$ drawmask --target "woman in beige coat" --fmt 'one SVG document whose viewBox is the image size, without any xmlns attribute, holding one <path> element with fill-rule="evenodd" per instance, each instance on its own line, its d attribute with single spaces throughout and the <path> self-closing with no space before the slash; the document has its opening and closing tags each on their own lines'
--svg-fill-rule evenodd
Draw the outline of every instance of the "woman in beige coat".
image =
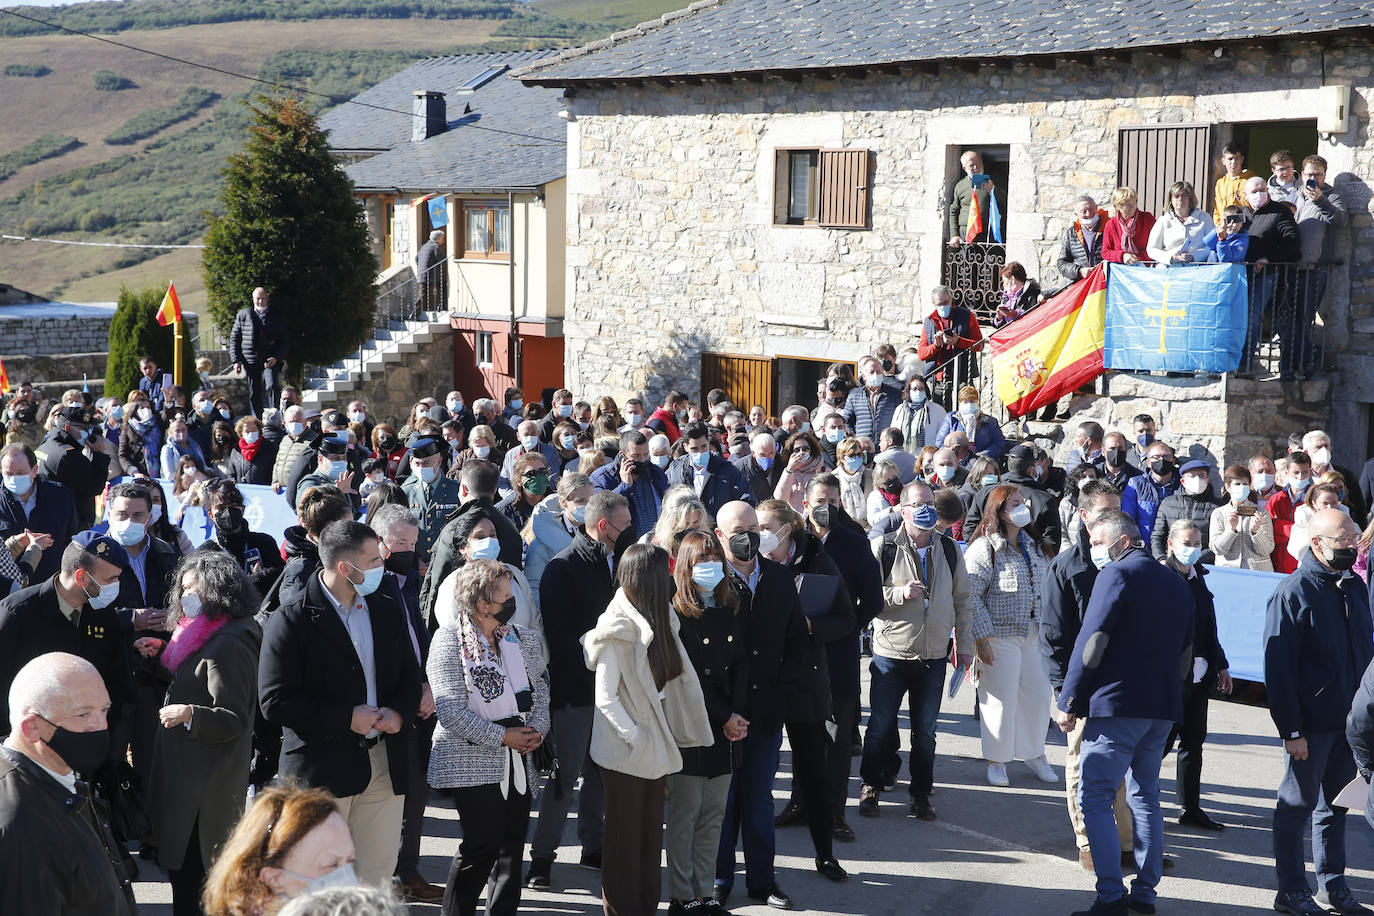
<svg viewBox="0 0 1374 916">
<path fill-rule="evenodd" d="M 1210 545 L 1215 554 L 1215 565 L 1273 572 L 1272 553 L 1275 545 L 1272 519 L 1268 514 L 1262 500 L 1258 504 L 1252 499 L 1251 474 L 1244 465 L 1232 465 L 1225 470 L 1224 479 L 1227 501 L 1213 510 L 1210 520 Z"/>
<path fill-rule="evenodd" d="M 661 883 L 660 862 L 666 778 L 683 767 L 679 747 L 710 747 L 714 739 L 700 683 L 678 635 L 679 623 L 671 608 L 671 582 L 666 551 L 651 545 L 635 544 L 624 553 L 619 568 L 620 589 L 583 642 L 587 667 L 595 672 L 595 704 L 590 755 L 601 771 L 605 794 L 605 840 L 602 859 L 603 906 L 607 916 L 650 916 L 658 907 Z"/>
</svg>

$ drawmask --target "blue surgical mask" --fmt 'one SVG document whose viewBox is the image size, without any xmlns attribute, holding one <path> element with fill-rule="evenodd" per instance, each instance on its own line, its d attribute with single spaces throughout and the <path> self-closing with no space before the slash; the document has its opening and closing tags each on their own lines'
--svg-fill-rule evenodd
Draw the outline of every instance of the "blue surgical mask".
<svg viewBox="0 0 1374 916">
<path fill-rule="evenodd" d="M 1182 565 L 1189 566 L 1193 566 L 1198 562 L 1202 555 L 1202 551 L 1201 547 L 1193 546 L 1184 546 L 1174 548 L 1174 556 Z"/>
<path fill-rule="evenodd" d="M 585 520 L 586 506 L 585 505 L 578 505 L 572 508 L 571 517 L 575 523 L 580 525 L 585 524 Z"/>
<path fill-rule="evenodd" d="M 842 429 L 831 429 L 826 432 L 826 440 L 832 444 L 836 444 L 843 440 L 846 432 Z"/>
<path fill-rule="evenodd" d="M 1299 480 L 1294 479 L 1289 481 L 1290 488 L 1296 492 L 1302 493 L 1307 489 L 1311 482 L 1311 477 Z"/>
<path fill-rule="evenodd" d="M 468 544 L 470 548 L 472 559 L 477 560 L 483 560 L 496 559 L 500 553 L 500 544 L 498 538 L 476 538 L 469 540 Z"/>
<path fill-rule="evenodd" d="M 510 409 L 517 411 L 521 410 L 525 404 L 522 399 L 517 398 L 512 400 L 509 405 Z"/>
<path fill-rule="evenodd" d="M 805 433 L 810 432 L 811 428 L 811 424 L 807 421 L 803 421 L 799 427 L 798 432 Z"/>
<path fill-rule="evenodd" d="M 474 446 L 473 451 L 477 458 L 482 459 L 486 459 L 490 453 L 491 449 L 491 446 Z"/>
<path fill-rule="evenodd" d="M 723 564 L 718 560 L 708 560 L 697 563 L 692 570 L 692 581 L 699 591 L 709 592 L 714 590 L 724 577 Z"/>
<path fill-rule="evenodd" d="M 653 464 L 661 469 L 666 468 L 672 461 L 671 455 L 667 454 L 660 454 L 658 455 L 652 455 L 650 459 Z"/>
<path fill-rule="evenodd" d="M 380 583 L 385 572 L 385 566 L 381 565 L 364 571 L 350 563 L 354 570 L 363 574 L 363 581 L 359 583 L 352 583 L 359 596 L 366 597 L 375 592 Z"/>
<path fill-rule="evenodd" d="M 359 882 L 353 863 L 346 863 L 333 870 L 313 879 L 309 879 L 303 894 L 307 895 L 322 890 L 335 887 L 350 887 L 357 886 Z M 305 879 L 305 877 L 294 872 L 286 871 L 295 877 Z"/>
<path fill-rule="evenodd" d="M 1112 562 L 1111 560 L 1109 547 L 1103 546 L 1093 546 L 1090 550 L 1091 561 L 1098 570 L 1102 570 Z"/>
<path fill-rule="evenodd" d="M 32 490 L 34 479 L 27 475 L 11 475 L 5 474 L 3 477 L 3 484 L 4 488 L 16 496 L 29 493 Z"/>
<path fill-rule="evenodd" d="M 126 520 L 124 521 L 111 521 L 109 525 L 110 532 L 122 546 L 129 547 L 141 543 L 146 535 L 146 524 Z"/>
<path fill-rule="evenodd" d="M 450 413 L 457 413 L 462 410 L 464 403 L 461 399 L 450 399 L 445 403 Z"/>
<path fill-rule="evenodd" d="M 933 504 L 926 504 L 911 510 L 911 522 L 916 528 L 924 530 L 931 530 L 935 528 L 938 520 L 938 513 Z"/>
<path fill-rule="evenodd" d="M 937 313 L 941 319 L 948 319 L 952 312 L 952 305 L 941 305 L 937 307 Z"/>
<path fill-rule="evenodd" d="M 572 450 L 574 447 L 576 439 L 574 434 L 565 434 L 560 439 L 561 446 L 565 450 Z"/>
<path fill-rule="evenodd" d="M 848 456 L 844 461 L 845 470 L 852 474 L 860 471 L 864 465 L 864 460 L 862 455 Z"/>
<path fill-rule="evenodd" d="M 913 389 L 910 393 L 909 398 L 911 403 L 919 407 L 925 404 L 928 399 L 928 395 L 924 390 L 918 389 Z"/>
<path fill-rule="evenodd" d="M 539 441 L 537 436 L 523 436 L 521 439 L 521 444 L 525 451 L 530 452 L 536 451 L 538 449 Z"/>
<path fill-rule="evenodd" d="M 772 456 L 756 457 L 755 460 L 756 462 L 762 470 L 766 471 L 770 469 L 774 459 Z"/>
<path fill-rule="evenodd" d="M 954 466 L 943 465 L 941 466 L 936 466 L 936 471 L 937 475 L 941 481 L 947 483 L 954 478 L 958 469 Z"/>
<path fill-rule="evenodd" d="M 978 404 L 975 402 L 961 402 L 959 405 L 959 410 L 961 414 L 967 417 L 972 417 L 978 413 Z"/>
<path fill-rule="evenodd" d="M 438 468 L 433 466 L 421 466 L 416 469 L 423 484 L 428 484 L 433 482 L 437 476 L 438 472 Z"/>
<path fill-rule="evenodd" d="M 689 459 L 693 467 L 700 469 L 707 467 L 712 453 L 708 452 L 692 453 L 689 454 Z"/>
<path fill-rule="evenodd" d="M 986 487 L 994 485 L 998 482 L 999 478 L 997 475 L 993 475 L 984 475 L 981 479 L 982 486 Z"/>
<path fill-rule="evenodd" d="M 557 412 L 559 417 L 567 417 L 571 416 L 573 405 L 569 404 L 558 405 Z"/>
<path fill-rule="evenodd" d="M 301 422 L 293 422 L 286 425 L 287 432 L 294 437 L 298 437 L 305 431 L 305 424 Z"/>
<path fill-rule="evenodd" d="M 318 470 L 325 476 L 334 481 L 338 481 L 346 468 L 346 462 L 342 459 L 337 460 L 327 459 L 320 459 Z"/>
</svg>

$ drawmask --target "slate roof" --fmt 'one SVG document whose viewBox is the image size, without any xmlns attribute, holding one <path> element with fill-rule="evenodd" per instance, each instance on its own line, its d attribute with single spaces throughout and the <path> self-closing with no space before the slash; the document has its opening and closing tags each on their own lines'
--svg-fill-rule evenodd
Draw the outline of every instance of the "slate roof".
<svg viewBox="0 0 1374 916">
<path fill-rule="evenodd" d="M 522 67 L 549 55 L 543 50 L 451 56 L 422 60 L 355 97 L 379 109 L 356 104 L 339 105 L 320 118 L 331 149 L 354 152 L 381 150 L 385 151 L 345 168 L 358 190 L 445 191 L 491 191 L 537 187 L 566 175 L 566 123 L 556 116 L 563 104 L 559 90 L 527 87 L 504 72 L 470 93 L 459 93 L 460 87 L 492 66 Z M 418 90 L 445 92 L 448 131 L 423 141 L 411 142 L 413 93 Z"/>
<path fill-rule="evenodd" d="M 1001 58 L 1136 49 L 1184 44 L 1308 35 L 1374 26 L 1374 4 L 1357 0 L 1296 0 L 1270 4 L 1253 0 L 701 0 L 686 8 L 580 48 L 563 51 L 516 74 L 532 85 L 572 85 L 580 81 L 737 74 L 750 72 L 852 67 L 961 58 Z"/>
</svg>

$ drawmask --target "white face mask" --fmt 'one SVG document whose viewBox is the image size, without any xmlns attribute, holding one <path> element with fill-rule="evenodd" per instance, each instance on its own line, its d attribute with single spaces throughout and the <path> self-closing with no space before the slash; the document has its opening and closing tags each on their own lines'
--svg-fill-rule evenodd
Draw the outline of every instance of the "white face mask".
<svg viewBox="0 0 1374 916">
<path fill-rule="evenodd" d="M 116 580 L 101 587 L 96 595 L 92 596 L 83 587 L 83 592 L 87 595 L 88 602 L 93 609 L 103 609 L 112 603 L 117 597 L 120 590 L 120 581 Z"/>
<path fill-rule="evenodd" d="M 1184 477 L 1182 483 L 1182 487 L 1187 494 L 1196 496 L 1201 494 L 1208 489 L 1208 482 L 1205 477 L 1195 474 L 1191 474 Z"/>
<path fill-rule="evenodd" d="M 260 439 L 260 433 L 256 432 L 245 432 L 244 439 L 247 444 L 256 444 Z"/>
<path fill-rule="evenodd" d="M 1229 494 L 1236 503 L 1247 499 L 1250 493 L 1250 486 L 1243 483 L 1233 483 L 1229 488 Z"/>
<path fill-rule="evenodd" d="M 1312 462 L 1314 466 L 1323 467 L 1330 466 L 1331 456 L 1330 448 L 1322 447 L 1313 450 L 1311 454 Z"/>
<path fill-rule="evenodd" d="M 287 424 L 286 428 L 289 434 L 294 437 L 299 437 L 305 431 L 305 425 L 301 422 L 292 422 Z"/>
<path fill-rule="evenodd" d="M 760 537 L 759 547 L 758 549 L 759 553 L 768 554 L 777 549 L 779 545 L 779 539 L 776 533 L 761 529 L 759 533 Z"/>
<path fill-rule="evenodd" d="M 1251 476 L 1256 491 L 1261 493 L 1268 490 L 1273 484 L 1275 475 L 1266 473 L 1258 473 Z"/>
<path fill-rule="evenodd" d="M 528 452 L 537 450 L 539 442 L 537 435 L 521 437 L 521 446 Z"/>
<path fill-rule="evenodd" d="M 203 610 L 202 600 L 198 594 L 194 592 L 188 592 L 182 594 L 181 601 L 181 611 L 184 617 L 193 619 L 198 617 L 202 614 Z"/>
<path fill-rule="evenodd" d="M 625 416 L 627 425 L 631 427 L 638 428 L 642 425 L 643 417 L 641 414 L 631 413 Z"/>
<path fill-rule="evenodd" d="M 1010 522 L 1019 528 L 1024 527 L 1030 524 L 1032 520 L 1031 510 L 1025 503 L 1021 503 L 1008 513 L 1008 517 Z"/>
</svg>

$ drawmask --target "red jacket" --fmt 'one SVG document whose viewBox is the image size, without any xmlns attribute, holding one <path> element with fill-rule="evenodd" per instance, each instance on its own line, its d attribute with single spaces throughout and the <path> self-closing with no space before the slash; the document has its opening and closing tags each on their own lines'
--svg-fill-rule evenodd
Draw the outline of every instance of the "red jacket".
<svg viewBox="0 0 1374 916">
<path fill-rule="evenodd" d="M 1122 264 L 1122 256 L 1125 252 L 1122 246 L 1124 235 L 1124 221 L 1117 215 L 1108 220 L 1103 231 L 1102 260 Z M 1142 210 L 1137 211 L 1135 238 L 1140 263 L 1153 263 L 1147 253 L 1147 242 L 1155 221 L 1154 215 Z"/>
<path fill-rule="evenodd" d="M 983 339 L 977 318 L 966 308 L 956 307 L 951 310 L 950 318 L 942 319 L 934 309 L 926 316 L 917 348 L 918 357 L 933 368 L 953 358 L 959 351 L 975 348 Z M 936 332 L 954 328 L 959 335 L 953 347 L 942 347 L 934 342 Z"/>
<path fill-rule="evenodd" d="M 681 436 L 674 413 L 666 408 L 658 407 L 649 417 L 645 425 L 660 432 L 668 437 L 670 444 L 674 444 Z M 658 425 L 654 424 L 656 420 Z"/>
<path fill-rule="evenodd" d="M 1287 550 L 1293 528 L 1296 505 L 1286 489 L 1276 490 L 1265 503 L 1265 508 L 1272 520 L 1275 547 L 1272 554 L 1273 571 L 1286 574 L 1296 571 L 1299 564 Z"/>
</svg>

